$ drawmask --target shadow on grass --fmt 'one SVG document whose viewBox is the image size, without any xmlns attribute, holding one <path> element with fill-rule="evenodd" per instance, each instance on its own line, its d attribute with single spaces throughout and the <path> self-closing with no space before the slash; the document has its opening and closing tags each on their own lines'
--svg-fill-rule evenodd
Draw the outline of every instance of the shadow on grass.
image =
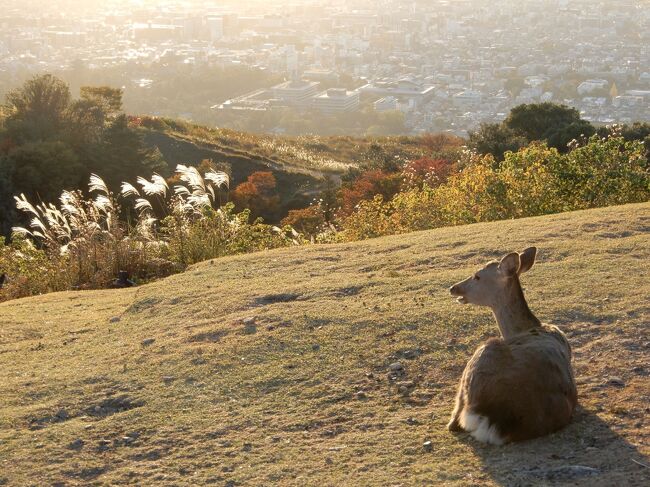
<svg viewBox="0 0 650 487">
<path fill-rule="evenodd" d="M 579 405 L 571 424 L 564 429 L 550 436 L 525 442 L 510 444 L 501 447 L 484 445 L 477 442 L 467 434 L 463 433 L 457 438 L 475 451 L 475 453 L 483 461 L 483 472 L 499 485 L 511 487 L 538 485 L 543 486 L 575 485 L 602 486 L 633 486 L 650 485 L 650 460 L 594 413 L 584 410 Z"/>
</svg>

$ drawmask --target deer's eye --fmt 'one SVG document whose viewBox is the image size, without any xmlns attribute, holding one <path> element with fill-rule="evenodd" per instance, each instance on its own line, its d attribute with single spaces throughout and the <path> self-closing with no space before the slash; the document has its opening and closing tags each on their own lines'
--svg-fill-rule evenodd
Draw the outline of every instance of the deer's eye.
<svg viewBox="0 0 650 487">
<path fill-rule="evenodd" d="M 477 273 L 474 277 L 474 279 L 478 281 L 479 279 L 480 281 L 480 277 Z"/>
</svg>

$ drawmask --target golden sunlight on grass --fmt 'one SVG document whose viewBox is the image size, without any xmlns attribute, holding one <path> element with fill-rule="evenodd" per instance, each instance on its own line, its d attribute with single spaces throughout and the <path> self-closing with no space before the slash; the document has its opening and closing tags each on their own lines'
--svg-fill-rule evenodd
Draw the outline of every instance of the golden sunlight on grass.
<svg viewBox="0 0 650 487">
<path fill-rule="evenodd" d="M 178 275 L 137 289 L 58 293 L 0 304 L 0 485 L 400 485 L 642 485 L 650 480 L 650 431 L 647 417 L 650 394 L 647 357 L 650 351 L 647 263 L 650 256 L 650 203 L 533 218 L 449 228 L 347 244 L 290 248 L 203 262 Z M 498 332 L 486 310 L 457 306 L 446 288 L 489 260 L 530 245 L 540 248 L 537 265 L 522 279 L 531 308 L 542 321 L 558 324 L 572 343 L 581 406 L 572 424 L 552 437 L 501 447 L 483 447 L 464 435 L 451 435 L 444 427 L 452 407 L 456 385 L 467 359 L 480 342 Z"/>
</svg>

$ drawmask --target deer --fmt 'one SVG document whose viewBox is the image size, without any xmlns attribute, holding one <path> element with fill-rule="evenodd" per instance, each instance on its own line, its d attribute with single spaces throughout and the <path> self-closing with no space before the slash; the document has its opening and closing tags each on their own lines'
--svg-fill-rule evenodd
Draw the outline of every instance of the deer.
<svg viewBox="0 0 650 487">
<path fill-rule="evenodd" d="M 496 445 L 532 439 L 556 432 L 570 423 L 577 401 L 577 393 L 571 361 L 571 347 L 564 333 L 554 325 L 542 324 L 529 308 L 520 283 L 520 275 L 530 270 L 535 261 L 537 249 L 531 246 L 520 253 L 514 252 L 507 254 L 499 261 L 490 262 L 472 276 L 451 286 L 450 292 L 462 304 L 472 304 L 491 308 L 501 335 L 501 338 L 491 338 L 478 348 L 468 362 L 461 377 L 454 408 L 447 428 L 453 432 L 465 431 L 480 442 Z"/>
</svg>

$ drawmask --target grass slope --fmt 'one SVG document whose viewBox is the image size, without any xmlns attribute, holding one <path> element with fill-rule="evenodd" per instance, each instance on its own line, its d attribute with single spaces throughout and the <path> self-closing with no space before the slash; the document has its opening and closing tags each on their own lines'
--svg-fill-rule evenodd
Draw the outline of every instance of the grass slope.
<svg viewBox="0 0 650 487">
<path fill-rule="evenodd" d="M 0 304 L 0 484 L 7 485 L 370 485 L 648 485 L 650 474 L 649 382 L 650 324 L 648 261 L 650 257 L 650 203 L 534 218 L 450 228 L 348 244 L 287 249 L 204 262 L 179 275 L 137 289 L 61 293 Z M 464 435 L 452 435 L 445 430 L 459 376 L 469 356 L 482 341 L 498 332 L 487 310 L 457 305 L 447 293 L 448 286 L 472 272 L 487 260 L 532 244 L 541 248 L 537 264 L 523 279 L 531 307 L 542 320 L 560 325 L 567 333 L 574 348 L 581 407 L 570 427 L 552 436 L 515 445 L 483 447 Z M 390 381 L 388 366 L 399 359 L 405 375 Z"/>
<path fill-rule="evenodd" d="M 272 135 L 238 131 L 221 128 L 213 128 L 187 123 L 179 125 L 171 121 L 177 128 L 162 128 L 155 130 L 143 130 L 143 136 L 154 144 L 161 134 L 165 134 L 176 141 L 188 143 L 213 152 L 216 160 L 233 158 L 242 161 L 252 161 L 289 172 L 302 173 L 312 177 L 335 176 L 344 174 L 351 168 L 358 167 L 361 162 L 371 160 L 376 163 L 384 158 L 418 159 L 431 153 L 432 149 L 427 147 L 421 137 L 411 136 L 386 136 L 366 137 L 305 135 L 299 136 Z M 439 150 L 452 147 L 442 145 Z M 455 141 L 460 145 L 460 138 Z"/>
</svg>

